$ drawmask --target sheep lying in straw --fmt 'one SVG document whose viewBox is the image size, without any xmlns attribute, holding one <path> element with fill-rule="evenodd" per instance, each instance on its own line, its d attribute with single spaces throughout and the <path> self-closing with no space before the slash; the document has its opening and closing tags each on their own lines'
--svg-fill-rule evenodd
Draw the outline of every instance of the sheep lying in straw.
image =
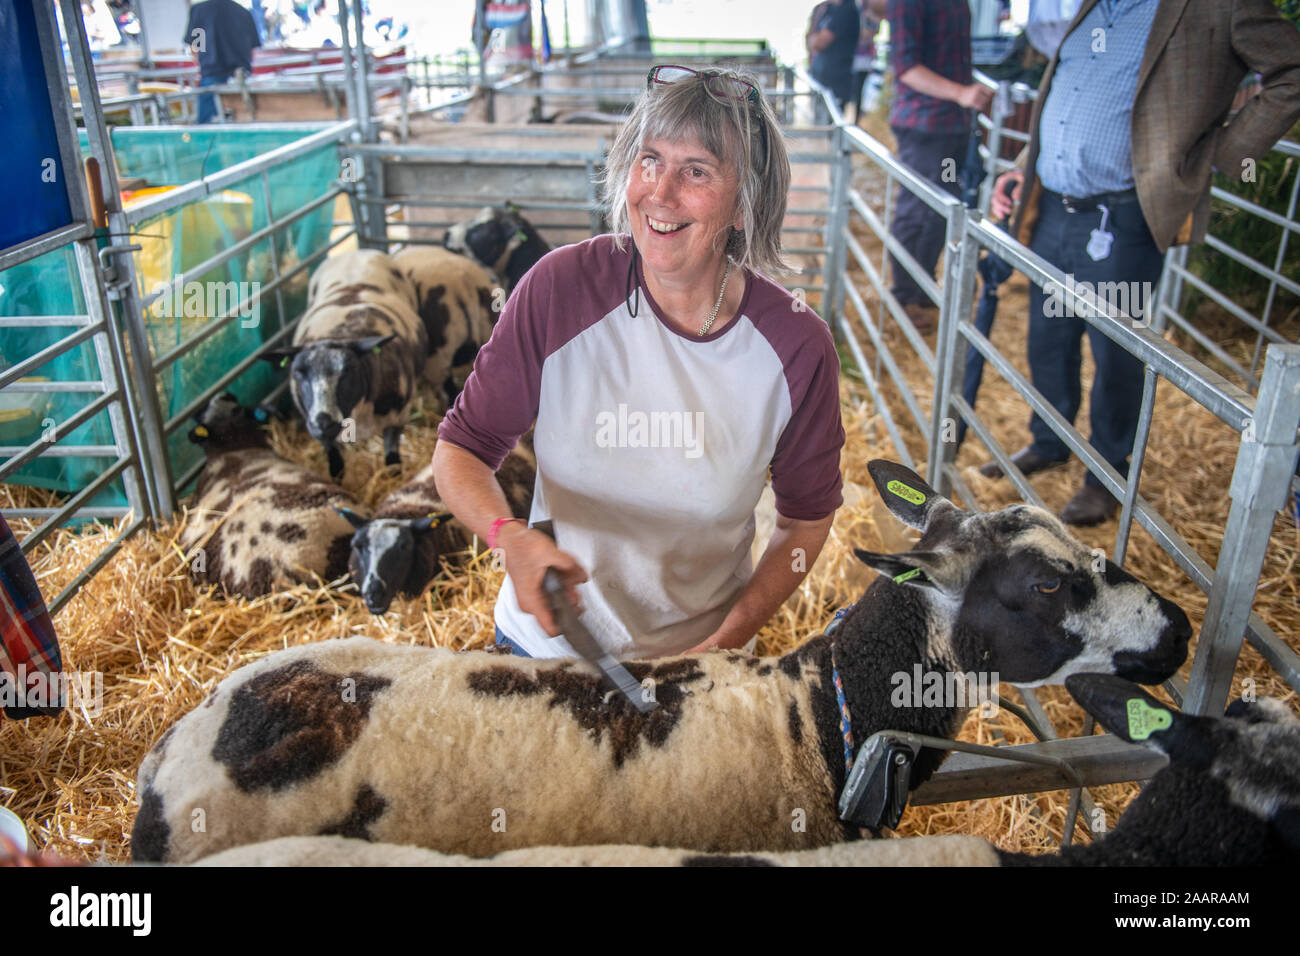
<svg viewBox="0 0 1300 956">
<path fill-rule="evenodd" d="M 775 660 L 730 651 L 627 664 L 659 704 L 645 716 L 606 689 L 590 666 L 575 660 L 517 659 L 386 644 L 359 637 L 279 651 L 230 675 L 201 706 L 170 729 L 141 764 L 136 788 L 142 802 L 133 833 L 133 855 L 140 860 L 190 861 L 232 846 L 292 835 L 337 834 L 478 856 L 526 846 L 619 843 L 687 847 L 708 852 L 807 849 L 859 835 L 837 818 L 836 799 L 846 777 L 843 733 L 832 673 L 840 674 L 856 741 L 887 728 L 947 737 L 955 733 L 971 703 L 955 676 L 1036 685 L 1080 671 L 1104 671 L 1152 683 L 1172 675 L 1185 658 L 1190 628 L 1183 612 L 1110 563 L 1101 564 L 1048 512 L 1022 504 L 987 514 L 963 512 L 902 466 L 876 460 L 869 471 L 894 515 L 925 532 L 915 551 L 892 555 L 858 551 L 860 559 L 883 572 L 835 630 Z M 898 695 L 898 684 L 923 669 L 950 689 L 940 697 Z M 913 787 L 930 775 L 943 757 L 925 750 L 916 760 Z"/>
<path fill-rule="evenodd" d="M 197 416 L 189 437 L 203 448 L 205 460 L 196 491 L 196 501 L 179 539 L 192 575 L 199 583 L 218 584 L 228 593 L 253 598 L 284 585 L 334 579 L 346 573 L 352 527 L 335 509 L 359 507 L 353 498 L 337 486 L 284 459 L 271 450 L 265 429 L 266 411 L 245 408 L 229 393 L 214 397 Z"/>
<path fill-rule="evenodd" d="M 352 538 L 349 569 L 371 614 L 385 614 L 398 594 L 408 598 L 422 594 L 440 571 L 442 558 L 466 551 L 473 534 L 446 511 L 437 490 L 431 463 L 380 502 L 370 520 L 347 510 L 340 512 L 356 530 Z M 516 517 L 528 518 L 531 507 L 536 469 L 535 457 L 522 444 L 507 456 L 496 476 Z"/>
<path fill-rule="evenodd" d="M 1078 674 L 1065 679 L 1069 691 L 1108 729 L 1130 742 L 1141 742 L 1171 759 L 1129 807 L 1113 831 L 1093 844 L 1068 846 L 1058 854 L 1026 855 L 997 850 L 979 838 L 962 836 L 927 837 L 844 843 L 811 850 L 743 855 L 701 855 L 695 851 L 631 846 L 542 847 L 504 852 L 486 860 L 447 855 L 414 847 L 377 844 L 338 836 L 285 838 L 228 850 L 202 860 L 201 865 L 552 866 L 767 866 L 993 866 L 1238 866 L 1300 863 L 1300 722 L 1281 702 L 1265 699 L 1257 703 L 1235 702 L 1224 717 L 1213 719 L 1181 714 L 1127 681 L 1107 675 Z"/>
</svg>

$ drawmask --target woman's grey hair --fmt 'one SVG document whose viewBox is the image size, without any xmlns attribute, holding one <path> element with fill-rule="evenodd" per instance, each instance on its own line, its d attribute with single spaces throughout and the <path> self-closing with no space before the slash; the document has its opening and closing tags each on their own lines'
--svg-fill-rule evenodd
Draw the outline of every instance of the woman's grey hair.
<svg viewBox="0 0 1300 956">
<path fill-rule="evenodd" d="M 781 234 L 791 176 L 786 145 L 772 107 L 760 93 L 758 105 L 746 98 L 717 100 L 708 90 L 702 76 L 691 76 L 670 84 L 655 84 L 640 97 L 627 118 L 610 151 L 602 183 L 602 196 L 618 248 L 623 249 L 623 234 L 631 231 L 626 196 L 629 177 L 636 174 L 636 157 L 645 144 L 654 140 L 677 141 L 689 136 L 738 174 L 738 211 L 743 221 L 743 232 L 730 229 L 714 238 L 715 250 L 725 243 L 726 253 L 740 265 L 768 275 L 797 271 L 782 255 Z M 715 70 L 724 77 L 747 81 L 761 90 L 758 79 L 741 71 Z"/>
</svg>

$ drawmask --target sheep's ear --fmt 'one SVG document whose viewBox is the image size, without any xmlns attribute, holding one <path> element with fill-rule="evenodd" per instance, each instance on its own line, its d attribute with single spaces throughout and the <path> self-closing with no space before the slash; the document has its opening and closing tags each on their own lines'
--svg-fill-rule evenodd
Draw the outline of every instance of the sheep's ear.
<svg viewBox="0 0 1300 956">
<path fill-rule="evenodd" d="M 965 584 L 951 555 L 938 551 L 913 551 L 896 554 L 884 554 L 855 548 L 854 554 L 861 561 L 899 584 L 936 589 L 942 592 L 952 594 L 960 592 Z"/>
<path fill-rule="evenodd" d="M 911 527 L 924 532 L 937 512 L 944 506 L 955 507 L 945 498 L 933 489 L 915 472 L 898 463 L 877 459 L 868 463 L 868 471 L 878 491 L 889 510 L 901 521 Z"/>
<path fill-rule="evenodd" d="M 335 506 L 335 511 L 344 518 L 356 529 L 361 529 L 368 523 L 368 519 L 362 517 L 350 509 L 341 507 Z"/>
<path fill-rule="evenodd" d="M 266 351 L 260 358 L 278 368 L 287 368 L 292 362 L 294 357 L 302 351 L 302 346 L 290 346 Z"/>
<path fill-rule="evenodd" d="M 380 336 L 371 336 L 352 341 L 349 344 L 352 350 L 358 354 L 363 354 L 374 351 L 378 351 L 384 345 L 396 337 L 396 333 L 389 333 L 391 334 Z"/>
<path fill-rule="evenodd" d="M 1143 744 L 1165 753 L 1181 763 L 1204 766 L 1212 761 L 1215 751 L 1211 733 L 1215 720 L 1180 713 L 1174 707 L 1159 700 L 1134 683 L 1113 674 L 1081 673 L 1065 678 L 1066 690 L 1106 729 L 1127 742 Z"/>
<path fill-rule="evenodd" d="M 449 511 L 444 513 L 436 513 L 420 518 L 411 520 L 408 525 L 412 531 L 419 532 L 423 532 L 435 528 L 454 517 Z"/>
</svg>

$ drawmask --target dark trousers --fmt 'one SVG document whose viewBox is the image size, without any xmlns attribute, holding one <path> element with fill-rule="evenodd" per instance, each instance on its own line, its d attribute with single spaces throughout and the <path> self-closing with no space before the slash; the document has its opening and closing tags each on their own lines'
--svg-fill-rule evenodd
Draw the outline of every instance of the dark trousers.
<svg viewBox="0 0 1300 956">
<path fill-rule="evenodd" d="M 1143 385 L 1143 364 L 1064 306 L 1064 298 L 1051 301 L 1040 287 L 1030 284 L 1028 354 L 1033 384 L 1065 419 L 1074 423 L 1081 401 L 1081 339 L 1086 328 L 1096 368 L 1090 396 L 1091 444 L 1099 455 L 1126 477 L 1136 431 Z M 1029 248 L 1080 283 L 1090 283 L 1100 303 L 1105 299 L 1137 320 L 1151 321 L 1156 289 L 1164 263 L 1136 200 L 1111 205 L 1107 229 L 1114 237 L 1109 256 L 1096 262 L 1085 251 L 1091 234 L 1101 224 L 1101 210 L 1068 213 L 1055 193 L 1045 192 L 1040 204 L 1040 216 Z M 1049 460 L 1065 460 L 1070 450 L 1040 417 L 1034 414 L 1030 423 L 1034 451 Z M 1100 487 L 1100 481 L 1089 472 L 1087 482 Z"/>
<path fill-rule="evenodd" d="M 897 142 L 897 154 L 900 161 L 945 192 L 960 198 L 960 172 L 968 146 L 969 132 L 945 133 L 923 132 L 900 127 L 891 127 Z M 900 185 L 890 232 L 932 278 L 946 237 L 945 220 L 914 194 Z M 891 256 L 892 293 L 902 305 L 912 304 L 927 306 L 934 304 L 913 277 Z"/>
</svg>

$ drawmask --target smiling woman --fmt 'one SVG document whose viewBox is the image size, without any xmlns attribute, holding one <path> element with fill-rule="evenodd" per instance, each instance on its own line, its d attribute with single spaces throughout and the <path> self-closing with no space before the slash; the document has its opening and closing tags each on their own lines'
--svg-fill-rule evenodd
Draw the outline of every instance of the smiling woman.
<svg viewBox="0 0 1300 956">
<path fill-rule="evenodd" d="M 455 406 L 440 427 L 433 469 L 446 506 L 504 556 L 507 573 L 494 613 L 500 642 L 531 656 L 569 656 L 540 585 L 547 567 L 557 568 L 585 610 L 583 621 L 606 651 L 621 657 L 649 657 L 745 645 L 798 584 L 819 553 L 841 498 L 838 361 L 829 329 L 805 304 L 762 273 L 784 271 L 780 238 L 790 180 L 789 159 L 774 114 L 751 78 L 725 71 L 657 66 L 610 152 L 603 192 L 615 233 L 552 251 L 518 285 Z M 533 422 L 538 479 L 529 524 L 512 519 L 493 472 Z M 770 472 L 777 505 L 777 530 L 755 569 L 749 558 L 755 507 Z"/>
</svg>

